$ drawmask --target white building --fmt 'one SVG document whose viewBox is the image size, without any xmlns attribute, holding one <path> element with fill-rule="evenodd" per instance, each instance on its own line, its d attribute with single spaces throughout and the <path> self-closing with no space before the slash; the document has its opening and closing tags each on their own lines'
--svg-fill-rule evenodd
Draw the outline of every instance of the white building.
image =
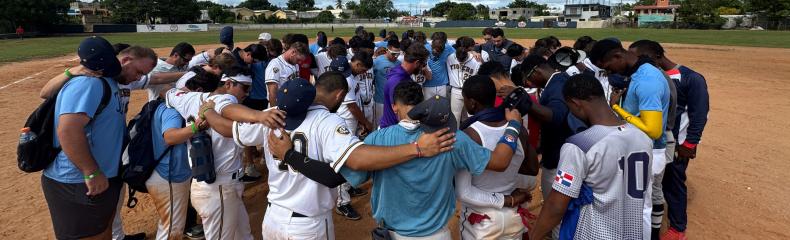
<svg viewBox="0 0 790 240">
<path fill-rule="evenodd" d="M 611 6 L 604 5 L 596 3 L 594 4 L 566 4 L 563 13 L 564 21 L 574 21 L 578 22 L 583 21 L 595 21 L 609 19 L 612 15 L 612 10 Z"/>
<path fill-rule="evenodd" d="M 535 9 L 529 8 L 503 8 L 499 9 L 490 10 L 489 19 L 497 20 L 502 19 L 513 20 L 517 20 L 521 18 L 529 19 L 535 15 Z"/>
</svg>

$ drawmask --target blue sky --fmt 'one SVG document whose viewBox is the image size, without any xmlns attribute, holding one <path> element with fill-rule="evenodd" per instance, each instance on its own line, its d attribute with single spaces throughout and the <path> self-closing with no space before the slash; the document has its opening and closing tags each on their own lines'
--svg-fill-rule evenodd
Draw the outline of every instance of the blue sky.
<svg viewBox="0 0 790 240">
<path fill-rule="evenodd" d="M 437 3 L 446 0 L 392 0 L 396 9 L 408 10 L 410 9 L 414 10 L 418 8 L 427 9 L 432 7 Z M 481 4 L 496 8 L 505 6 L 512 1 L 506 0 L 450 0 L 453 2 L 462 2 L 471 3 L 474 5 Z M 548 4 L 553 7 L 560 7 L 565 4 L 566 0 L 531 0 L 540 3 Z M 621 2 L 621 0 L 568 0 L 576 3 L 587 2 L 591 3 L 598 2 L 606 4 L 616 4 Z M 315 0 L 317 8 L 322 8 L 328 5 L 334 5 L 335 0 Z M 244 0 L 212 0 L 210 1 L 228 5 L 235 5 Z M 270 3 L 283 7 L 286 6 L 287 0 L 269 0 Z M 631 3 L 635 0 L 622 0 L 623 3 Z M 343 0 L 344 3 L 349 0 Z M 357 2 L 360 0 L 354 0 Z"/>
</svg>

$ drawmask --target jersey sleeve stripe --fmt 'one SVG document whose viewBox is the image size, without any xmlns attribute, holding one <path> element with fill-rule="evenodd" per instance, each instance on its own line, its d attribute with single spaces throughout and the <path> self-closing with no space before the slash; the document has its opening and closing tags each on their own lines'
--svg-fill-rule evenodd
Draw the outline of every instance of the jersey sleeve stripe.
<svg viewBox="0 0 790 240">
<path fill-rule="evenodd" d="M 349 146 L 343 153 L 339 159 L 338 159 L 334 162 L 332 167 L 335 172 L 339 172 L 342 167 L 343 165 L 344 167 L 345 162 L 353 151 L 358 147 L 363 145 L 365 144 L 361 141 L 357 141 Z"/>
<path fill-rule="evenodd" d="M 233 139 L 236 144 L 241 147 L 248 147 L 244 145 L 240 139 L 240 134 L 238 128 L 238 127 L 241 123 L 234 121 L 232 125 L 232 129 Z"/>
</svg>

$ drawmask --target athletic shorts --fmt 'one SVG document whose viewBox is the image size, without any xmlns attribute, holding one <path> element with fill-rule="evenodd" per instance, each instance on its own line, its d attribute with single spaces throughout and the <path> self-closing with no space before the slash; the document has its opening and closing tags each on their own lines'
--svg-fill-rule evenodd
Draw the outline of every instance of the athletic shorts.
<svg viewBox="0 0 790 240">
<path fill-rule="evenodd" d="M 42 175 L 41 180 L 42 188 L 47 204 L 49 208 L 55 234 L 57 239 L 75 239 L 93 236 L 101 233 L 108 229 L 112 222 L 122 186 L 122 181 L 117 177 L 108 179 L 109 185 L 108 189 L 98 195 L 90 197 L 86 195 L 87 191 L 87 186 L 83 183 L 71 184 L 59 182 Z"/>
<path fill-rule="evenodd" d="M 265 110 L 268 106 L 268 100 L 266 99 L 253 99 L 249 97 L 245 98 L 242 104 L 252 109 L 259 110 Z"/>
</svg>

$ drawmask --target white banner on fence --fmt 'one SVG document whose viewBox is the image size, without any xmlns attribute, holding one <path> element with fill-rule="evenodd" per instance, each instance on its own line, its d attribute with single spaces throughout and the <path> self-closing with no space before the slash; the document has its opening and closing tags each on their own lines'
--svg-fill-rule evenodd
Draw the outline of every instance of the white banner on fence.
<svg viewBox="0 0 790 240">
<path fill-rule="evenodd" d="M 208 31 L 208 24 L 156 24 L 154 25 L 137 25 L 137 32 L 201 32 Z"/>
</svg>

